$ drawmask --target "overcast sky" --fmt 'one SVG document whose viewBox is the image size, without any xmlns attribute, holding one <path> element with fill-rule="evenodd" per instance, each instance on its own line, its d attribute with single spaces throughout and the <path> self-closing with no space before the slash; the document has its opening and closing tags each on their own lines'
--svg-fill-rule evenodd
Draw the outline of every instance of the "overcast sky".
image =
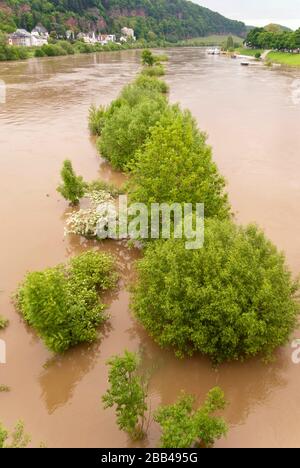
<svg viewBox="0 0 300 468">
<path fill-rule="evenodd" d="M 193 0 L 194 2 L 218 12 L 230 18 L 244 21 L 247 25 L 263 26 L 269 23 L 279 23 L 294 29 L 300 28 L 300 0 Z"/>
</svg>

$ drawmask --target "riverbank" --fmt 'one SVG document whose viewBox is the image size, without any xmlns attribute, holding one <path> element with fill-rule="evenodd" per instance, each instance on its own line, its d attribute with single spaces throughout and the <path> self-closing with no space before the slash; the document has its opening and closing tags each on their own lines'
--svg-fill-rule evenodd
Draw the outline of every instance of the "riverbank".
<svg viewBox="0 0 300 468">
<path fill-rule="evenodd" d="M 239 48 L 235 50 L 236 54 L 240 56 L 245 57 L 259 58 L 258 56 L 260 53 L 260 59 L 267 64 L 278 64 L 284 66 L 296 68 L 300 68 L 300 54 L 291 53 L 266 50 L 262 49 L 257 49 Z"/>
<path fill-rule="evenodd" d="M 105 45 L 98 44 L 90 44 L 79 41 L 73 43 L 63 40 L 50 43 L 41 47 L 25 47 L 9 46 L 5 44 L 0 45 L 0 62 L 11 61 L 26 60 L 31 58 L 54 57 L 58 56 L 75 55 L 103 52 L 108 52 L 132 50 L 164 48 L 193 47 L 198 47 L 221 46 L 225 44 L 229 35 L 211 35 L 209 36 L 190 39 L 173 43 L 162 40 L 147 42 L 144 40 L 137 41 L 133 43 L 126 43 L 120 44 L 111 42 Z M 242 39 L 237 36 L 233 36 L 234 44 L 242 43 Z"/>
<path fill-rule="evenodd" d="M 288 53 L 282 52 L 272 51 L 270 52 L 269 52 L 266 58 L 266 61 L 269 62 L 282 65 L 283 66 L 294 67 L 299 68 L 300 66 L 300 54 Z"/>
</svg>

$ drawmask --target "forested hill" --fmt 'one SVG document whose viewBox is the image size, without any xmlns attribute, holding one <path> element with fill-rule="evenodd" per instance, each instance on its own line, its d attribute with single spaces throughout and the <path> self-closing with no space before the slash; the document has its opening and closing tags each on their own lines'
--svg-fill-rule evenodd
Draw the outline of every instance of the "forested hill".
<svg viewBox="0 0 300 468">
<path fill-rule="evenodd" d="M 55 31 L 59 34 L 63 34 L 67 30 L 82 31 L 95 30 L 103 32 L 119 32 L 120 27 L 127 26 L 134 28 L 137 38 L 143 38 L 152 40 L 156 38 L 163 38 L 169 41 L 174 41 L 182 39 L 204 36 L 211 34 L 225 34 L 230 33 L 238 35 L 244 35 L 246 31 L 245 25 L 241 22 L 230 20 L 217 13 L 189 1 L 181 0 L 0 0 L 0 30 L 10 32 L 20 27 L 30 30 L 38 23 L 42 23 L 50 32 Z"/>
</svg>

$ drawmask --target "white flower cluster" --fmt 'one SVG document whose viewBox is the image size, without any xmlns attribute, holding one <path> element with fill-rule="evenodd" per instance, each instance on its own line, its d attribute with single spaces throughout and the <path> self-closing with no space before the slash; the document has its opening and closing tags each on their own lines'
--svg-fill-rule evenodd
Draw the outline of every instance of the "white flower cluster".
<svg viewBox="0 0 300 468">
<path fill-rule="evenodd" d="M 87 193 L 83 196 L 89 201 L 90 207 L 86 209 L 81 209 L 78 211 L 70 214 L 66 221 L 65 235 L 70 234 L 80 235 L 89 238 L 97 237 L 97 229 L 100 222 L 102 226 L 108 225 L 109 219 L 112 215 L 108 207 L 114 203 L 114 200 L 110 194 L 105 191 L 92 191 Z"/>
</svg>

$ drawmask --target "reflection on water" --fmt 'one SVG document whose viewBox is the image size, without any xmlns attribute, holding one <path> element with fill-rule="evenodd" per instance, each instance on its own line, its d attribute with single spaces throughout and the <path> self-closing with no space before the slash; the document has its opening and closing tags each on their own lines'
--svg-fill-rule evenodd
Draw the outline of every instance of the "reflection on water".
<svg viewBox="0 0 300 468">
<path fill-rule="evenodd" d="M 153 410 L 160 404 L 173 403 L 182 389 L 194 394 L 200 404 L 211 386 L 219 385 L 224 389 L 229 403 L 225 413 L 231 427 L 227 438 L 219 442 L 218 446 L 300 446 L 300 438 L 297 421 L 300 416 L 299 391 L 300 367 L 292 364 L 290 346 L 278 351 L 275 362 L 266 365 L 257 359 L 244 363 L 225 364 L 215 370 L 207 359 L 197 356 L 179 361 L 170 350 L 161 350 L 135 321 L 129 311 L 129 286 L 134 277 L 133 262 L 141 256 L 138 250 L 129 250 L 124 242 L 104 242 L 88 241 L 75 236 L 63 236 L 65 216 L 69 208 L 56 192 L 62 160 L 72 158 L 75 170 L 89 180 L 99 177 L 122 186 L 126 178 L 115 171 L 97 155 L 94 138 L 90 137 L 87 127 L 87 115 L 90 104 L 107 104 L 116 96 L 123 85 L 133 79 L 139 67 L 139 52 L 130 51 L 123 53 L 99 54 L 0 64 L 0 78 L 6 86 L 6 103 L 0 103 L 0 258 L 0 311 L 10 318 L 10 327 L 1 335 L 7 340 L 8 364 L 0 367 L 0 381 L 12 387 L 12 393 L 0 397 L 0 419 L 10 427 L 17 418 L 23 418 L 34 441 L 44 440 L 49 447 L 66 446 L 108 447 L 131 446 L 132 442 L 117 428 L 113 410 L 103 411 L 99 400 L 107 388 L 107 358 L 126 349 L 142 352 L 142 370 L 149 376 L 149 391 Z M 261 67 L 240 67 L 239 62 L 220 57 L 206 56 L 201 49 L 170 49 L 167 80 L 171 86 L 171 99 L 191 109 L 202 129 L 208 132 L 217 163 L 227 179 L 230 198 L 238 220 L 242 222 L 257 221 L 277 245 L 286 252 L 289 264 L 295 273 L 300 270 L 300 190 L 299 129 L 300 113 L 299 88 L 300 72 Z M 27 327 L 13 309 L 10 296 L 27 271 L 38 270 L 55 265 L 87 249 L 108 251 L 115 255 L 121 277 L 118 290 L 103 298 L 109 307 L 110 319 L 105 330 L 99 330 L 99 341 L 90 346 L 80 346 L 61 356 L 52 357 L 33 331 Z M 159 427 L 151 421 L 145 446 L 156 446 L 159 436 Z"/>
<path fill-rule="evenodd" d="M 101 349 L 101 341 L 89 346 L 87 345 L 82 345 L 75 349 L 69 350 L 64 356 L 56 356 L 48 360 L 44 366 L 44 368 L 39 377 L 39 381 L 42 391 L 41 396 L 45 403 L 48 413 L 51 414 L 61 406 L 65 405 L 72 398 L 74 390 L 83 377 L 96 365 Z M 109 332 L 109 329 L 106 329 L 106 336 Z"/>
</svg>

